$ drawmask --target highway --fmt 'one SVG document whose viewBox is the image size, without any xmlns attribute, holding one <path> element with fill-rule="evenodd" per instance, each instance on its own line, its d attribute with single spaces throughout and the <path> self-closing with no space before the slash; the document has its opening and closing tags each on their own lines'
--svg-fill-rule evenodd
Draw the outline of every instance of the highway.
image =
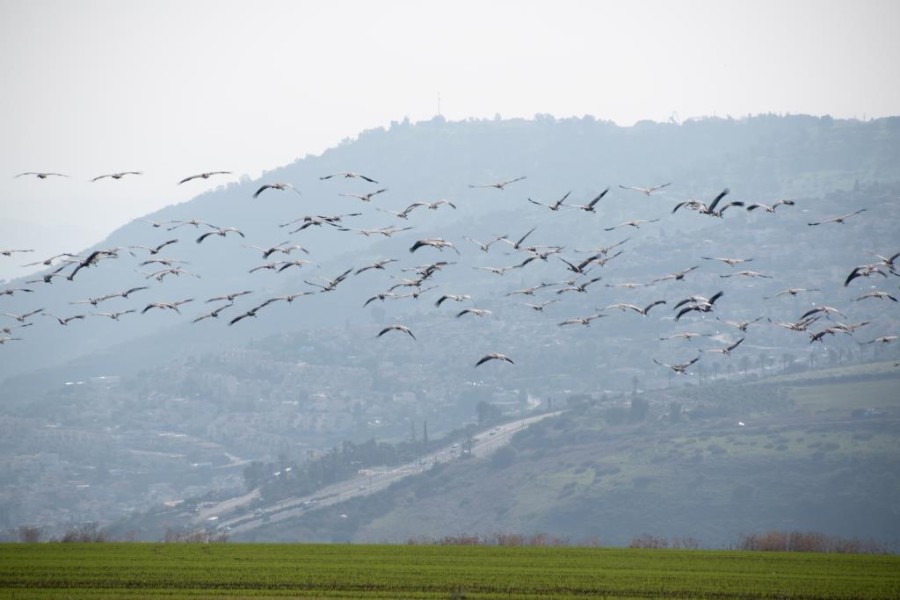
<svg viewBox="0 0 900 600">
<path fill-rule="evenodd" d="M 234 535 L 251 531 L 259 527 L 294 518 L 318 507 L 334 505 L 354 498 L 369 495 L 384 490 L 393 483 L 407 477 L 424 472 L 435 464 L 457 460 L 461 455 L 467 442 L 450 444 L 435 451 L 423 455 L 416 460 L 399 466 L 364 469 L 355 477 L 326 486 L 307 496 L 289 498 L 267 506 L 259 506 L 249 513 L 249 507 L 260 499 L 258 490 L 204 508 L 195 518 L 195 524 L 199 526 L 215 525 L 218 530 Z M 558 415 L 562 411 L 558 411 L 528 417 L 492 427 L 478 433 L 471 438 L 471 455 L 476 458 L 484 458 L 509 442 L 514 434 L 546 418 Z"/>
</svg>

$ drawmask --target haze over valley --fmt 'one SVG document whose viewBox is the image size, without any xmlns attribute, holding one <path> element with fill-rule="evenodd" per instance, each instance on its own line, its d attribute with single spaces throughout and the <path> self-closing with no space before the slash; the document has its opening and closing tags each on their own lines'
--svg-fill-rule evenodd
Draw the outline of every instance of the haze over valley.
<svg viewBox="0 0 900 600">
<path fill-rule="evenodd" d="M 247 540 L 402 541 L 416 537 L 511 531 L 597 538 L 621 545 L 642 534 L 699 538 L 704 545 L 725 546 L 746 531 L 795 527 L 897 543 L 892 515 L 900 375 L 897 243 L 900 217 L 900 118 L 853 120 L 795 115 L 637 123 L 626 128 L 594 117 L 558 118 L 544 114 L 531 119 L 403 120 L 251 178 L 222 173 L 170 173 L 171 185 L 207 191 L 123 225 L 90 248 L 68 248 L 57 258 L 31 250 L 23 230 L 0 262 L 38 269 L 0 286 L 2 409 L 0 529 L 40 528 L 49 536 L 91 523 L 146 540 L 205 527 Z M 19 177 L 58 195 L 102 173 L 66 173 L 67 177 Z M 90 183 L 120 187 L 125 197 L 150 174 L 136 173 Z M 546 417 L 522 430 L 497 429 L 539 415 Z M 405 476 L 376 485 L 379 475 L 403 467 Z M 300 510 L 275 516 L 293 498 Z"/>
</svg>

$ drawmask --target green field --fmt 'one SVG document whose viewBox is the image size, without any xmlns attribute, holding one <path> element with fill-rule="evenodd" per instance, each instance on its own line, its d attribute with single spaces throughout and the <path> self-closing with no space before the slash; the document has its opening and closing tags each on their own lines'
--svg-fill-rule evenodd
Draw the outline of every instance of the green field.
<svg viewBox="0 0 900 600">
<path fill-rule="evenodd" d="M 65 544 L 0 544 L 0 598 L 213 598 L 313 597 L 318 598 L 729 598 L 875 599 L 900 598 L 900 556 L 629 549 L 406 545 L 143 544 L 135 543 Z"/>
</svg>

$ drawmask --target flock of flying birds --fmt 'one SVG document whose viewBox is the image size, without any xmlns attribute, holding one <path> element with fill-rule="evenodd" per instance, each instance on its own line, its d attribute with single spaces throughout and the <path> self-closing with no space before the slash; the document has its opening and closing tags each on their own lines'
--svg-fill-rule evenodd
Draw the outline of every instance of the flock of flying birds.
<svg viewBox="0 0 900 600">
<path fill-rule="evenodd" d="M 624 253 L 627 239 L 592 251 L 568 250 L 563 246 L 528 243 L 537 226 L 519 235 L 496 235 L 485 241 L 462 236 L 483 254 L 498 254 L 491 248 L 504 247 L 515 259 L 505 266 L 481 266 L 473 267 L 498 275 L 539 263 L 558 265 L 563 281 L 541 282 L 506 294 L 535 300 L 522 304 L 542 314 L 546 306 L 563 301 L 568 294 L 583 294 L 603 279 L 597 271 Z M 194 231 L 193 242 L 201 245 L 210 237 L 246 237 L 237 227 L 219 227 L 198 219 L 189 220 L 146 223 L 166 234 L 157 244 L 98 249 L 85 254 L 64 253 L 24 265 L 48 267 L 44 273 L 20 286 L 0 288 L 0 297 L 33 293 L 38 285 L 52 284 L 55 280 L 73 281 L 83 269 L 96 267 L 125 253 L 139 257 L 145 281 L 181 277 L 201 277 L 181 266 L 185 261 L 163 255 L 182 241 L 173 232 Z M 148 302 L 123 310 L 100 312 L 101 305 L 114 298 L 128 299 L 151 287 L 136 285 L 126 289 L 69 302 L 73 305 L 89 305 L 92 311 L 64 316 L 52 315 L 39 306 L 23 313 L 2 312 L 6 322 L 0 322 L 0 346 L 22 339 L 23 329 L 34 325 L 39 316 L 64 325 L 93 316 L 119 321 L 124 315 L 170 310 L 181 315 L 181 308 L 196 299 Z M 192 318 L 192 323 L 219 318 L 227 309 L 236 312 L 225 318 L 229 327 L 259 315 L 260 311 L 277 302 L 292 303 L 303 296 L 332 292 L 344 281 L 368 271 L 385 271 L 400 259 L 388 258 L 346 269 L 332 278 L 304 281 L 309 287 L 291 294 L 273 296 L 239 313 L 235 307 L 236 299 L 255 293 L 251 290 L 231 291 L 200 301 L 212 308 Z M 715 290 L 708 296 L 693 294 L 674 299 L 657 299 L 643 306 L 626 302 L 612 303 L 590 314 L 558 321 L 558 327 L 586 326 L 616 310 L 644 316 L 671 308 L 672 320 L 679 324 L 695 315 L 714 313 L 728 300 L 723 290 Z M 291 236 L 311 227 L 329 227 L 337 231 L 387 237 L 414 229 L 405 223 L 415 210 L 457 209 L 453 201 L 415 201 L 401 211 L 375 210 L 392 216 L 396 222 L 380 228 L 353 229 L 344 221 L 363 214 L 308 215 L 277 225 Z M 811 343 L 823 341 L 828 336 L 853 333 L 870 322 L 843 323 L 844 314 L 837 308 L 819 304 L 792 321 L 768 321 L 775 326 L 808 335 Z M 436 273 L 457 263 L 447 260 L 438 260 L 402 271 L 414 273 L 409 277 L 393 278 L 390 286 L 365 300 L 363 306 L 389 299 L 418 298 L 441 287 L 432 283 Z M 721 219 L 729 208 L 774 213 L 795 206 L 795 201 L 783 199 L 770 204 L 725 201 L 731 192 L 725 188 L 709 202 L 693 199 L 677 202 L 670 212 L 687 211 Z M 251 246 L 266 262 L 249 270 L 282 272 L 311 264 L 308 258 L 292 258 L 295 254 L 310 255 L 304 246 L 289 240 L 268 246 Z M 899 252 L 851 268 L 843 284 L 844 288 L 860 277 L 882 282 L 900 275 Z M 584 204 L 569 203 L 570 192 L 550 204 L 527 198 L 527 202 L 555 213 L 564 210 L 594 213 L 610 190 L 609 186 Z M 657 365 L 682 375 L 706 353 L 730 356 L 746 339 L 742 337 L 723 346 L 703 349 L 689 359 L 671 364 L 652 359 Z M 764 273 L 742 268 L 754 258 L 702 256 L 702 260 L 722 263 L 732 269 L 718 277 L 772 278 Z M 455 243 L 440 237 L 419 237 L 409 246 L 408 253 L 462 253 Z M 644 282 L 605 284 L 609 288 L 651 287 L 663 281 L 680 281 L 699 268 L 700 264 Z M 272 182 L 261 185 L 251 196 L 255 199 L 272 190 L 303 195 L 291 182 Z M 473 300 L 469 293 L 434 292 L 434 307 Z M 402 323 L 391 323 L 378 330 L 377 337 L 400 334 L 418 340 L 410 327 Z M 377 179 L 354 172 L 342 172 L 321 176 L 319 180 L 350 179 L 379 186 Z M 863 207 L 853 212 L 807 223 L 811 227 L 832 224 L 839 225 L 867 210 Z M 494 189 L 502 192 L 526 176 L 488 183 L 468 185 L 473 189 Z M 368 204 L 389 189 L 380 187 L 368 192 L 338 194 Z M 475 368 L 491 361 L 515 364 L 510 355 L 489 351 L 474 362 Z M 898 302 L 898 298 L 887 291 L 871 290 L 855 300 Z M 491 310 L 470 305 L 456 312 L 456 318 L 490 317 Z M 649 197 L 672 184 L 643 187 L 618 185 L 620 189 Z M 658 218 L 649 220 L 629 220 L 602 228 L 606 232 L 657 222 Z M 228 171 L 211 171 L 185 177 L 177 185 L 232 173 Z M 658 340 L 681 339 L 689 341 L 710 334 L 684 330 Z M 745 335 L 750 326 L 762 320 L 732 321 L 715 317 Z M 90 182 L 142 175 L 138 170 L 97 175 Z M 786 288 L 773 296 L 795 296 L 820 291 L 813 288 Z M 50 172 L 25 172 L 16 176 L 43 179 L 68 175 Z M 889 343 L 898 340 L 897 335 L 879 335 L 860 344 Z M 34 250 L 30 249 L 0 249 L 0 258 Z M 576 258 L 572 252 L 586 253 L 586 258 Z"/>
</svg>

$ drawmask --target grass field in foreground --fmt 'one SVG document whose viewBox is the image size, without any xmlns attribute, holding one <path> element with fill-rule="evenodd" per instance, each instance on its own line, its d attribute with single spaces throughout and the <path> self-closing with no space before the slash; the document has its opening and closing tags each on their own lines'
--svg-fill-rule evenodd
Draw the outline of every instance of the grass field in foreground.
<svg viewBox="0 0 900 600">
<path fill-rule="evenodd" d="M 0 544 L 0 598 L 180 598 L 252 598 L 275 597 L 359 598 L 777 598 L 828 599 L 900 598 L 900 556 L 635 549 L 397 545 L 331 545 L 102 543 L 98 544 Z"/>
</svg>

